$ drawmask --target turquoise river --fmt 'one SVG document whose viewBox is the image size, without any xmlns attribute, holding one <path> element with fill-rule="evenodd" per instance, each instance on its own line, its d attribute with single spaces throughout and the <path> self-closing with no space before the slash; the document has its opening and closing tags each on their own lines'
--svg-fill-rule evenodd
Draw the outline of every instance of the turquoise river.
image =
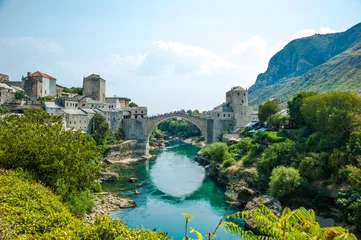
<svg viewBox="0 0 361 240">
<path fill-rule="evenodd" d="M 138 207 L 127 209 L 122 209 L 111 213 L 111 217 L 125 221 L 129 227 L 142 227 L 166 231 L 170 237 L 177 240 L 184 238 L 184 226 L 185 220 L 182 213 L 190 213 L 195 217 L 189 225 L 204 234 L 208 232 L 212 232 L 219 221 L 228 209 L 224 195 L 225 190 L 214 181 L 206 176 L 204 167 L 192 159 L 200 149 L 196 147 L 179 141 L 171 141 L 169 146 L 164 149 L 152 152 L 156 157 L 150 160 L 134 163 L 127 169 L 118 169 L 117 171 L 122 178 L 116 182 L 103 184 L 103 188 L 108 191 L 117 192 L 121 195 L 133 199 L 136 203 Z M 237 236 L 233 236 L 224 232 L 221 227 L 217 232 L 217 237 L 212 239 L 241 239 Z M 129 177 L 134 177 L 139 180 L 135 183 L 128 183 Z M 230 214 L 236 212 L 237 208 L 232 208 L 227 212 Z M 196 239 L 195 233 L 189 233 L 189 237 Z M 134 195 L 134 190 L 140 191 L 140 195 Z"/>
</svg>

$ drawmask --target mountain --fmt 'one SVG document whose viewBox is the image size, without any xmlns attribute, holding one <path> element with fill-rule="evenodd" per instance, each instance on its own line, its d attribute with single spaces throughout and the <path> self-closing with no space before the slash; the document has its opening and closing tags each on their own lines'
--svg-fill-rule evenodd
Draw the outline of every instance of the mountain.
<svg viewBox="0 0 361 240">
<path fill-rule="evenodd" d="M 249 89 L 249 100 L 250 104 L 257 104 L 271 98 L 275 97 L 284 100 L 288 100 L 296 93 L 300 91 L 314 91 L 321 92 L 333 90 L 352 91 L 357 92 L 361 87 L 361 22 L 346 31 L 341 33 L 325 34 L 316 34 L 312 36 L 293 40 L 271 58 L 266 72 L 259 74 L 255 83 Z"/>
</svg>

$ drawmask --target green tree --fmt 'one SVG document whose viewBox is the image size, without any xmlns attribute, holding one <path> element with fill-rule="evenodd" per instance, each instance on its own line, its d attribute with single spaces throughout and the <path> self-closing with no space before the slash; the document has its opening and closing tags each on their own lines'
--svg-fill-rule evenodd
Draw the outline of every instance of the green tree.
<svg viewBox="0 0 361 240">
<path fill-rule="evenodd" d="M 279 108 L 276 102 L 271 100 L 259 105 L 259 108 L 258 117 L 260 121 L 267 121 L 268 118 L 279 111 Z"/>
<path fill-rule="evenodd" d="M 3 114 L 4 114 L 8 113 L 8 109 L 3 105 L 0 105 L 0 115 Z"/>
<path fill-rule="evenodd" d="M 191 115 L 192 117 L 193 111 L 189 109 L 189 110 L 186 111 L 186 112 L 190 117 Z"/>
<path fill-rule="evenodd" d="M 124 131 L 122 127 L 119 127 L 118 131 L 115 133 L 115 140 L 119 141 L 117 142 L 121 141 L 124 141 L 125 139 L 125 135 Z"/>
<path fill-rule="evenodd" d="M 221 163 L 225 160 L 229 159 L 231 156 L 229 152 L 228 153 L 228 148 L 226 144 L 225 143 L 215 142 L 217 143 L 213 143 L 206 147 L 202 149 L 202 154 L 208 158 L 212 161 L 219 163 Z"/>
<path fill-rule="evenodd" d="M 299 173 L 297 169 L 290 167 L 280 166 L 273 169 L 272 172 L 269 185 L 270 194 L 278 199 L 288 196 L 292 193 L 294 193 L 298 186 L 299 186 L 301 178 Z"/>
<path fill-rule="evenodd" d="M 356 236 L 351 233 L 347 230 L 339 226 L 322 228 L 317 221 L 315 212 L 311 209 L 307 210 L 302 207 L 298 209 L 292 210 L 286 207 L 278 218 L 272 211 L 263 205 L 260 205 L 256 208 L 236 213 L 228 217 L 228 219 L 235 219 L 239 218 L 246 219 L 253 219 L 260 224 L 258 228 L 260 234 L 256 236 L 250 231 L 244 231 L 234 223 L 224 222 L 225 230 L 240 235 L 244 240 L 267 239 L 280 239 L 284 240 L 289 239 L 305 240 L 314 239 L 326 240 L 335 239 L 344 239 L 357 240 Z"/>
<path fill-rule="evenodd" d="M 197 109 L 193 111 L 192 115 L 199 115 L 200 114 L 199 109 L 198 111 Z"/>
<path fill-rule="evenodd" d="M 259 181 L 260 187 L 264 189 L 268 187 L 269 177 L 271 176 L 272 170 L 276 167 L 281 165 L 289 167 L 295 160 L 297 152 L 296 151 L 296 147 L 294 142 L 287 140 L 287 141 L 270 145 L 262 154 L 260 158 L 257 162 L 256 165 L 259 177 Z"/>
<path fill-rule="evenodd" d="M 305 98 L 306 99 L 308 97 L 313 96 L 317 94 L 316 92 L 298 92 L 300 93 L 295 94 L 291 100 L 289 102 L 288 100 L 288 105 L 290 117 L 296 121 L 300 126 L 303 126 L 305 123 L 301 110 L 302 105 Z"/>
<path fill-rule="evenodd" d="M 302 115 L 308 128 L 315 132 L 313 136 L 314 140 L 310 146 L 318 151 L 332 151 L 332 149 L 344 146 L 349 139 L 351 133 L 356 129 L 361 126 L 361 96 L 347 92 L 330 92 L 326 93 L 321 93 L 304 99 L 301 109 Z"/>
<path fill-rule="evenodd" d="M 310 181 L 320 180 L 321 179 L 329 177 L 328 168 L 327 163 L 329 154 L 324 152 L 322 153 L 312 153 L 308 156 L 302 159 L 302 160 L 299 165 L 299 169 L 301 176 L 305 178 Z M 309 170 L 312 169 L 312 171 Z"/>
<path fill-rule="evenodd" d="M 138 105 L 136 103 L 132 102 L 130 102 L 129 105 L 129 107 L 138 107 Z"/>
<path fill-rule="evenodd" d="M 94 181 L 98 178 L 100 169 L 98 163 L 99 152 L 94 141 L 89 135 L 81 133 L 81 131 L 65 131 L 63 128 L 62 119 L 58 116 L 54 116 L 47 114 L 44 110 L 35 110 L 25 111 L 24 116 L 10 115 L 0 119 L 0 168 L 9 169 L 16 169 L 20 168 L 32 173 L 34 179 L 49 187 L 52 191 L 60 196 L 62 200 L 72 207 L 73 213 L 81 215 L 92 206 L 92 199 L 88 197 L 84 203 L 84 196 L 89 197 L 89 190 L 99 189 L 100 185 Z"/>
<path fill-rule="evenodd" d="M 92 136 L 97 144 L 98 145 L 102 145 L 105 143 L 105 139 L 106 139 L 109 133 L 109 125 L 106 121 L 105 117 L 102 114 L 96 113 L 92 118 L 90 122 L 90 132 Z"/>
<path fill-rule="evenodd" d="M 18 100 L 23 100 L 25 98 L 26 94 L 24 91 L 16 91 L 15 94 L 15 99 Z"/>
</svg>

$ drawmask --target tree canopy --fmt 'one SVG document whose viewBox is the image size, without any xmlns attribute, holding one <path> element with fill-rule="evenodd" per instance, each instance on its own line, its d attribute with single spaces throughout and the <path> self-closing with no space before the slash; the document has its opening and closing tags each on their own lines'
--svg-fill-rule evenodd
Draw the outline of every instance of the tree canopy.
<svg viewBox="0 0 361 240">
<path fill-rule="evenodd" d="M 15 169 L 20 168 L 31 173 L 34 179 L 41 182 L 61 197 L 62 200 L 70 205 L 89 195 L 89 191 L 100 188 L 99 184 L 93 181 L 97 179 L 100 169 L 98 163 L 99 153 L 94 141 L 90 136 L 79 131 L 65 131 L 60 117 L 47 114 L 44 110 L 33 110 L 29 111 L 25 111 L 24 116 L 10 115 L 0 119 L 0 168 L 9 169 Z M 80 209 L 73 209 L 80 215 L 85 212 L 83 208 L 87 208 L 91 205 L 84 204 Z"/>
<path fill-rule="evenodd" d="M 267 121 L 268 118 L 279 111 L 279 108 L 276 102 L 271 100 L 259 105 L 259 108 L 258 117 L 260 121 Z"/>
<path fill-rule="evenodd" d="M 109 133 L 109 125 L 105 118 L 102 114 L 96 113 L 92 118 L 90 121 L 90 133 L 94 139 L 98 146 L 99 145 L 103 145 Z"/>
</svg>

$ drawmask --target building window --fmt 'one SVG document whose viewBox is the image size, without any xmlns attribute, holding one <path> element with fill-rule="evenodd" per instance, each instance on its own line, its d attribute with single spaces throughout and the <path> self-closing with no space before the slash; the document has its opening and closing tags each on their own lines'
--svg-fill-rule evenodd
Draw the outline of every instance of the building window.
<svg viewBox="0 0 361 240">
<path fill-rule="evenodd" d="M 238 97 L 240 94 L 241 93 L 238 93 Z"/>
<path fill-rule="evenodd" d="M 47 92 L 45 89 L 45 94 L 46 96 Z"/>
<path fill-rule="evenodd" d="M 242 103 L 244 103 L 244 100 L 242 100 Z"/>
<path fill-rule="evenodd" d="M 82 104 L 83 107 L 85 107 L 85 104 Z"/>
<path fill-rule="evenodd" d="M 244 93 L 244 96 L 246 96 L 246 93 Z"/>
<path fill-rule="evenodd" d="M 224 118 L 226 115 L 227 114 L 223 114 Z"/>
<path fill-rule="evenodd" d="M 221 114 L 217 114 L 218 118 L 220 115 Z"/>
<path fill-rule="evenodd" d="M 137 111 L 134 112 L 137 113 Z"/>
<path fill-rule="evenodd" d="M 71 124 L 71 121 L 68 123 Z"/>
<path fill-rule="evenodd" d="M 68 106 L 68 101 L 66 105 Z"/>
<path fill-rule="evenodd" d="M 143 111 L 140 112 L 143 113 Z"/>
<path fill-rule="evenodd" d="M 230 117 L 230 114 L 228 114 L 228 117 Z"/>
</svg>

